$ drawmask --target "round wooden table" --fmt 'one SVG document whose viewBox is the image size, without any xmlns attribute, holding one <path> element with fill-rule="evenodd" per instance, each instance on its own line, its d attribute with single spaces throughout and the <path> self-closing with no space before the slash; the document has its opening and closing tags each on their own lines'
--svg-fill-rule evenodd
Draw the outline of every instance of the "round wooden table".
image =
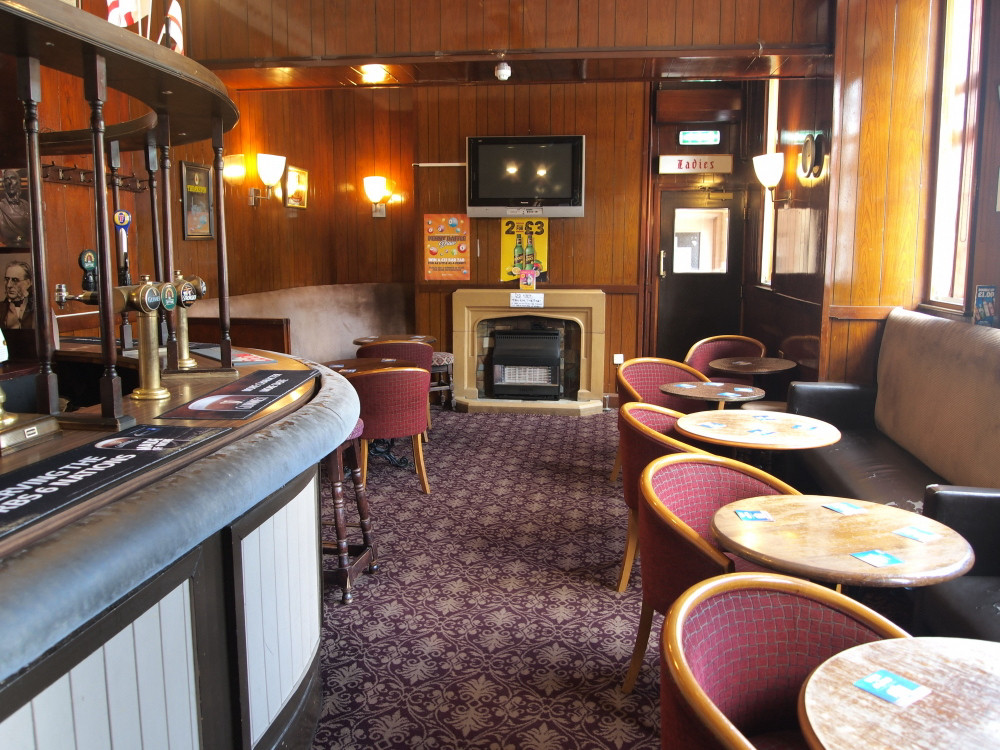
<svg viewBox="0 0 1000 750">
<path fill-rule="evenodd" d="M 709 365 L 712 369 L 731 374 L 746 375 L 767 375 L 785 371 L 796 367 L 796 362 L 787 359 L 771 357 L 729 357 L 712 360 Z"/>
<path fill-rule="evenodd" d="M 833 444 L 841 438 L 839 430 L 828 423 L 810 417 L 782 412 L 766 412 L 742 410 L 693 412 L 678 419 L 676 429 L 684 435 L 711 443 L 739 448 L 771 450 L 788 450 L 812 448 Z"/>
<path fill-rule="evenodd" d="M 353 343 L 358 346 L 366 344 L 392 342 L 418 342 L 432 344 L 437 342 L 436 337 L 428 335 L 412 334 L 381 334 L 383 335 L 359 337 L 353 340 Z"/>
<path fill-rule="evenodd" d="M 390 358 L 363 357 L 365 358 L 352 358 L 323 363 L 327 367 L 346 377 L 361 372 L 397 367 L 417 367 L 416 363 L 406 360 Z"/>
<path fill-rule="evenodd" d="M 714 515 L 710 528 L 722 547 L 762 566 L 804 578 L 832 583 L 878 587 L 923 586 L 956 578 L 970 569 L 974 561 L 974 554 L 969 544 L 961 535 L 937 521 L 900 508 L 859 500 L 813 495 L 779 495 L 748 498 L 723 506 Z M 737 511 L 765 511 L 773 520 L 742 520 Z M 851 514 L 839 513 L 825 506 L 845 503 L 859 510 Z M 865 558 L 884 565 L 877 566 L 852 555 L 866 553 Z M 903 531 L 926 540 L 920 541 L 897 533 Z"/>
<path fill-rule="evenodd" d="M 836 654 L 815 669 L 805 682 L 799 696 L 799 721 L 808 745 L 816 750 L 860 750 L 866 748 L 941 750 L 945 748 L 993 748 L 1000 739 L 1000 643 L 970 639 L 922 637 L 886 639 L 856 646 Z M 854 685 L 879 670 L 885 670 L 930 689 L 929 693 L 904 708 Z"/>
<path fill-rule="evenodd" d="M 759 388 L 731 383 L 689 381 L 664 384 L 660 386 L 660 391 L 666 394 L 675 395 L 696 400 L 722 402 L 744 402 L 762 399 L 766 392 Z"/>
</svg>

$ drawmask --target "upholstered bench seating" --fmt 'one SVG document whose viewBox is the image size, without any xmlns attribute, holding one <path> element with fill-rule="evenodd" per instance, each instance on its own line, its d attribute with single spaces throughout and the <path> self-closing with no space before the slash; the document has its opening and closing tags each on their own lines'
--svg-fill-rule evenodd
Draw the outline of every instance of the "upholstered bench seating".
<svg viewBox="0 0 1000 750">
<path fill-rule="evenodd" d="M 290 353 L 319 363 L 354 357 L 357 347 L 352 341 L 356 338 L 373 334 L 413 331 L 413 285 L 400 283 L 360 283 L 310 286 L 230 296 L 230 317 L 243 319 L 243 324 L 250 325 L 253 318 L 284 318 L 289 320 Z M 193 318 L 218 318 L 218 299 L 204 299 L 190 308 L 189 315 Z"/>
<path fill-rule="evenodd" d="M 964 534 L 977 554 L 977 566 L 963 578 L 918 591 L 918 624 L 926 633 L 1000 640 L 1000 558 L 996 539 L 1000 534 L 1000 389 L 1000 331 L 899 309 L 889 314 L 880 345 L 876 387 L 867 387 L 844 383 L 793 383 L 789 390 L 787 410 L 833 422 L 842 432 L 842 440 L 831 446 L 797 453 L 797 489 L 891 504 L 918 512 L 924 512 Z"/>
</svg>

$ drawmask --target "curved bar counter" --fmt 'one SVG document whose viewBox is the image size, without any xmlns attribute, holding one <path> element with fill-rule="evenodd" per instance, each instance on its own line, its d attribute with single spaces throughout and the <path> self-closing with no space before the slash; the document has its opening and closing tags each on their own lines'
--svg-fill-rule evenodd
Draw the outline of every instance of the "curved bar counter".
<svg viewBox="0 0 1000 750">
<path fill-rule="evenodd" d="M 318 536 L 318 463 L 347 437 L 359 416 L 357 395 L 345 379 L 316 364 L 320 379 L 301 387 L 317 391 L 293 411 L 226 444 L 225 436 L 216 439 L 222 447 L 62 528 L 0 562 L 0 747 L 29 747 L 22 739 L 54 735 L 90 748 L 114 735 L 116 746 L 128 746 L 148 732 L 166 730 L 171 747 L 270 747 L 312 734 L 319 705 L 318 654 L 322 599 Z M 159 405 L 159 411 L 218 385 L 218 379 L 203 379 L 200 390 L 185 385 L 183 398 Z M 306 366 L 288 358 L 273 367 Z M 89 702 L 87 718 L 76 712 Z"/>
<path fill-rule="evenodd" d="M 158 424 L 229 429 L 21 528 L 0 519 L 0 748 L 72 747 L 265 748 L 308 746 L 322 702 L 318 668 L 322 612 L 322 581 L 319 529 L 319 462 L 345 441 L 360 415 L 357 395 L 347 381 L 326 368 L 268 352 L 269 364 L 248 369 L 301 370 L 312 367 L 320 374 L 243 421 L 165 419 L 159 415 L 215 390 L 236 376 L 224 345 L 219 359 L 170 377 L 165 400 L 124 400 L 116 377 L 113 321 L 108 309 L 110 273 L 102 272 L 102 404 L 79 410 L 90 427 Z M 154 128 L 160 148 L 211 139 L 221 182 L 222 135 L 237 123 L 239 113 L 220 80 L 196 62 L 58 0 L 0 0 L 0 50 L 17 61 L 18 97 L 24 105 L 37 289 L 47 290 L 39 154 L 85 153 L 92 148 L 95 163 L 104 162 L 104 143 L 113 139 L 123 151 L 149 148 Z M 79 77 L 92 112 L 91 131 L 38 133 L 39 65 Z M 66 428 L 62 434 L 0 456 L 0 488 L 8 487 L 14 508 L 31 501 L 21 470 L 39 463 L 38 483 L 66 452 L 96 442 L 108 433 Z M 36 297 L 40 326 L 34 331 L 39 363 L 39 399 L 55 411 L 55 374 L 49 370 L 48 298 Z M 105 84 L 149 108 L 132 121 L 103 125 L 102 103 Z M 223 203 L 218 202 L 220 299 L 227 302 Z M 107 209 L 103 168 L 94 184 L 97 216 Z M 111 260 L 107 232 L 97 231 L 101 264 Z M 70 377 L 83 381 L 80 367 Z"/>
</svg>

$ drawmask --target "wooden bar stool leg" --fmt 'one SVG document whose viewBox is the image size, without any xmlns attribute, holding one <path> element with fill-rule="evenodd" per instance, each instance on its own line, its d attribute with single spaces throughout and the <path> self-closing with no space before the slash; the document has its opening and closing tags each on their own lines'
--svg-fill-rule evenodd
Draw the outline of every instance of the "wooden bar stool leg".
<svg viewBox="0 0 1000 750">
<path fill-rule="evenodd" d="M 335 550 L 324 545 L 324 553 L 336 553 L 338 557 L 338 567 L 342 569 L 349 566 L 349 556 L 347 536 L 347 527 L 344 507 L 343 486 L 344 473 L 343 468 L 343 446 L 340 446 L 327 457 L 327 469 L 331 480 L 334 505 L 334 523 L 337 541 Z"/>
<path fill-rule="evenodd" d="M 361 477 L 360 461 L 357 459 L 361 452 L 358 439 L 349 441 L 345 454 L 345 462 L 351 476 L 354 487 L 362 537 L 362 549 L 371 551 L 369 564 L 367 569 L 370 574 L 378 571 L 377 550 L 374 538 L 366 489 Z"/>
<path fill-rule="evenodd" d="M 338 564 L 335 570 L 324 571 L 324 581 L 342 588 L 342 601 L 345 605 L 353 600 L 352 587 L 361 570 L 366 568 L 371 573 L 377 572 L 376 551 L 373 537 L 367 496 L 362 478 L 361 462 L 358 457 L 361 452 L 358 439 L 352 439 L 342 444 L 327 457 L 327 471 L 331 481 L 334 506 L 334 525 L 336 532 L 336 544 L 322 543 L 323 554 L 337 555 Z M 343 490 L 345 462 L 351 475 L 360 519 L 363 545 L 350 545 L 347 536 L 347 526 Z"/>
</svg>

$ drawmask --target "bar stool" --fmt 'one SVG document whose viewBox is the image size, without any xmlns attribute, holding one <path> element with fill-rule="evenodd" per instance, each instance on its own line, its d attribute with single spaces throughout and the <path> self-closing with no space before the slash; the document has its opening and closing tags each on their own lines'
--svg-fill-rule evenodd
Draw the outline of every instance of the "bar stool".
<svg viewBox="0 0 1000 750">
<path fill-rule="evenodd" d="M 322 521 L 321 526 L 335 528 L 336 543 L 322 541 L 322 554 L 327 555 L 337 555 L 338 565 L 336 569 L 324 571 L 324 582 L 338 586 L 343 590 L 342 601 L 345 605 L 353 599 L 352 584 L 366 566 L 369 573 L 377 573 L 377 548 L 373 537 L 367 495 L 361 476 L 360 450 L 359 439 L 365 426 L 360 418 L 347 439 L 326 457 L 326 469 L 331 481 L 334 504 L 334 522 Z M 347 526 L 343 490 L 345 462 L 352 479 L 360 521 L 362 545 L 350 545 L 347 539 Z"/>
<path fill-rule="evenodd" d="M 430 392 L 447 391 L 447 399 L 444 405 L 450 408 L 454 408 L 453 382 L 453 374 L 454 356 L 451 352 L 434 351 L 430 370 L 432 379 Z"/>
</svg>

